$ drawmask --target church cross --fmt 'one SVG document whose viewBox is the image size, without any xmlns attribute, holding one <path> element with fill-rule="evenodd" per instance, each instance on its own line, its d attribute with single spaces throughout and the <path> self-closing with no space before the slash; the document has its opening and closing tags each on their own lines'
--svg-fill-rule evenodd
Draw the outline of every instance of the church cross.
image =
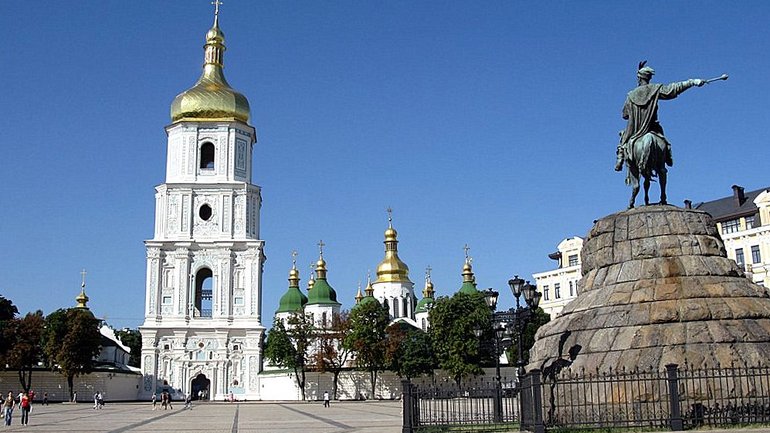
<svg viewBox="0 0 770 433">
<path fill-rule="evenodd" d="M 218 19 L 219 10 L 219 6 L 223 4 L 223 2 L 219 0 L 216 0 L 211 2 L 211 4 L 215 6 L 215 20 Z"/>
<path fill-rule="evenodd" d="M 85 280 L 87 272 L 86 272 L 85 268 L 81 271 L 82 281 L 81 287 L 84 288 L 85 286 Z"/>
<path fill-rule="evenodd" d="M 469 259 L 469 252 L 470 248 L 467 243 L 464 247 L 466 261 L 470 260 Z"/>
<path fill-rule="evenodd" d="M 391 207 L 387 207 L 386 211 L 388 214 L 388 218 L 389 226 L 392 226 L 392 213 L 393 211 Z"/>
<path fill-rule="evenodd" d="M 321 240 L 320 239 L 318 244 L 317 244 L 319 247 L 319 252 L 321 257 L 323 257 L 323 247 L 327 245 Z"/>
<path fill-rule="evenodd" d="M 296 258 L 298 254 L 296 250 L 293 250 L 291 254 L 292 256 L 292 258 L 293 268 L 297 269 L 296 268 Z"/>
<path fill-rule="evenodd" d="M 432 268 L 429 264 L 426 268 L 426 273 L 425 271 L 426 277 L 426 279 L 430 280 Z"/>
</svg>

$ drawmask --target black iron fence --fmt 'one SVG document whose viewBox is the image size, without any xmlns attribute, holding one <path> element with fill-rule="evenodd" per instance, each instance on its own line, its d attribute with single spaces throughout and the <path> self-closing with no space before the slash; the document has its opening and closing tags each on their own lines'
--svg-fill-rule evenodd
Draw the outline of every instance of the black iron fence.
<svg viewBox="0 0 770 433">
<path fill-rule="evenodd" d="M 404 383 L 404 432 L 438 431 L 436 426 L 453 426 L 452 431 L 512 431 L 519 428 L 537 433 L 568 428 L 586 429 L 631 428 L 681 430 L 704 427 L 724 427 L 747 424 L 770 423 L 770 367 L 733 366 L 695 369 L 671 364 L 663 371 L 641 371 L 577 372 L 566 370 L 556 375 L 544 376 L 536 370 L 530 372 L 518 383 L 503 380 L 499 385 L 492 379 L 472 381 L 459 386 L 453 383 Z M 500 402 L 496 409 L 495 400 Z M 473 429 L 480 426 L 483 430 Z"/>
</svg>

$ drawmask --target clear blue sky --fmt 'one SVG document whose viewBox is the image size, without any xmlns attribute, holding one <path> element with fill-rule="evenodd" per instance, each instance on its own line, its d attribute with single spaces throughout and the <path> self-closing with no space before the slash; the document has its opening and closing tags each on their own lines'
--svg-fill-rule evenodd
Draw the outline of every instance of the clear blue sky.
<svg viewBox="0 0 770 433">
<path fill-rule="evenodd" d="M 452 294 L 460 287 L 464 243 L 470 245 L 479 287 L 503 288 L 502 305 L 512 303 L 505 283 L 514 273 L 527 277 L 555 266 L 547 256 L 565 236 L 585 235 L 595 219 L 624 208 L 630 191 L 612 167 L 625 94 L 635 86 L 636 63 L 647 58 L 659 83 L 730 73 L 730 80 L 690 90 L 675 100 L 662 102 L 659 116 L 674 149 L 675 167 L 670 171 L 669 202 L 680 205 L 685 198 L 702 201 L 729 195 L 733 183 L 752 189 L 770 186 L 769 168 L 770 2 L 411 1 L 277 1 L 224 0 L 220 23 L 226 37 L 225 73 L 231 85 L 249 98 L 259 141 L 254 150 L 254 183 L 263 187 L 261 236 L 266 242 L 263 321 L 267 326 L 286 287 L 292 249 L 298 249 L 304 287 L 320 239 L 324 240 L 330 280 L 345 308 L 351 307 L 358 282 L 381 261 L 387 206 L 393 207 L 401 257 L 410 266 L 417 293 L 422 290 L 424 267 L 431 265 L 438 295 Z M 143 320 L 146 239 L 153 237 L 154 187 L 164 181 L 166 135 L 173 96 L 193 85 L 200 73 L 204 36 L 213 21 L 210 1 L 93 1 L 0 1 L 0 23 L 3 30 L 0 110 L 3 168 L 0 172 L 4 215 L 0 228 L 0 294 L 13 300 L 22 312 L 72 306 L 79 291 L 81 268 L 88 269 L 87 286 L 91 309 L 114 326 L 138 326 Z"/>
</svg>

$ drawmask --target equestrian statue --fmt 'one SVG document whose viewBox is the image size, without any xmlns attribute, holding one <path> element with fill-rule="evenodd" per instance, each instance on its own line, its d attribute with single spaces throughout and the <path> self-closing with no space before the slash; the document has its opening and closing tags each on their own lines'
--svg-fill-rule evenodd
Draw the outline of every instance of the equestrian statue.
<svg viewBox="0 0 770 433">
<path fill-rule="evenodd" d="M 655 71 L 643 61 L 639 63 L 637 72 L 638 86 L 628 93 L 622 112 L 622 117 L 628 121 L 626 128 L 620 134 L 620 142 L 617 147 L 617 158 L 615 170 L 620 172 L 625 162 L 627 169 L 626 184 L 632 185 L 632 193 L 628 207 L 633 209 L 639 189 L 640 176 L 644 178 L 645 205 L 649 204 L 649 188 L 651 180 L 657 177 L 661 191 L 659 204 L 667 204 L 666 197 L 667 168 L 673 165 L 670 142 L 666 138 L 657 117 L 658 105 L 659 100 L 673 99 L 686 90 L 694 86 L 700 87 L 713 81 L 724 80 L 728 78 L 727 74 L 709 80 L 693 79 L 667 84 L 649 83 Z"/>
</svg>

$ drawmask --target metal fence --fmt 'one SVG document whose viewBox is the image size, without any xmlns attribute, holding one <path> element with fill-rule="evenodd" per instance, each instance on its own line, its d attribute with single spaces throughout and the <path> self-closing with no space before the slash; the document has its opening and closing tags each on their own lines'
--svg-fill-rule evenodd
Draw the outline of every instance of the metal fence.
<svg viewBox="0 0 770 433">
<path fill-rule="evenodd" d="M 642 371 L 576 372 L 567 370 L 555 375 L 544 376 L 535 369 L 523 377 L 520 383 L 505 381 L 498 387 L 493 379 L 471 381 L 460 387 L 453 383 L 435 383 L 413 384 L 404 380 L 404 424 L 403 433 L 429 431 L 437 426 L 454 426 L 451 431 L 512 431 L 519 428 L 537 433 L 543 433 L 548 430 L 626 428 L 681 430 L 703 427 L 725 427 L 748 424 L 770 423 L 770 367 L 733 366 L 695 369 L 671 364 L 663 371 Z M 502 401 L 498 410 L 495 406 L 495 399 Z"/>
</svg>

